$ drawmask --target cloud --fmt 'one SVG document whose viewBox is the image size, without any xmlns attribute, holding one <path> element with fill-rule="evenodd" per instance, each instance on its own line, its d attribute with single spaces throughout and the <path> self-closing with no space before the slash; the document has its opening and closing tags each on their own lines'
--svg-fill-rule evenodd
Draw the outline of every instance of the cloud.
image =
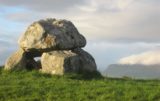
<svg viewBox="0 0 160 101">
<path fill-rule="evenodd" d="M 136 54 L 146 51 L 151 50 L 155 50 L 159 48 L 160 44 L 160 43 L 138 43 L 140 42 L 136 43 L 121 43 L 113 42 L 101 41 L 92 42 L 90 41 L 85 48 L 88 52 L 92 54 L 95 59 L 98 66 L 98 69 L 102 70 L 106 68 L 107 68 L 108 65 L 116 63 L 120 59 L 123 57 L 124 57 L 128 56 L 132 54 Z"/>
<path fill-rule="evenodd" d="M 21 9 L 23 10 L 16 10 L 16 12 L 6 13 L 4 13 L 3 17 L 8 20 L 19 22 L 20 22 L 27 25 L 31 23 L 35 20 L 41 19 L 42 18 L 51 17 L 62 18 L 70 20 L 76 25 L 80 32 L 86 36 L 89 40 L 104 40 L 122 42 L 159 42 L 160 32 L 159 25 L 160 27 L 160 14 L 159 9 L 160 11 L 160 5 L 159 7 L 160 1 L 155 0 L 149 1 L 151 0 L 99 0 L 101 1 L 93 0 L 69 0 L 71 1 L 65 0 L 49 0 L 45 1 L 31 0 L 27 1 L 15 0 L 9 1 L 11 0 L 1 0 L 1 4 L 0 5 L 12 7 Z"/>
<path fill-rule="evenodd" d="M 140 54 L 137 54 L 126 57 L 120 59 L 119 62 L 121 64 L 129 64 L 134 65 L 135 64 L 150 65 L 159 65 L 160 63 L 160 49 L 157 49 L 157 50 L 145 52 Z"/>
<path fill-rule="evenodd" d="M 5 38 L 0 38 L 0 48 L 1 46 L 0 53 L 0 65 L 4 65 L 4 64 L 6 60 L 9 56 L 10 55 L 18 48 L 17 45 L 17 43 L 13 40 L 8 40 Z"/>
<path fill-rule="evenodd" d="M 107 12 L 105 11 L 110 12 L 120 11 L 124 9 L 128 6 L 130 5 L 133 0 L 109 0 L 105 1 L 107 0 L 102 0 L 97 2 L 97 0 L 88 0 L 85 5 L 80 5 L 79 8 L 84 11 L 89 12 L 102 12 L 104 11 Z"/>
<path fill-rule="evenodd" d="M 13 1 L 7 0 L 0 0 L 1 4 L 0 5 L 12 6 L 23 7 L 24 7 L 28 9 L 42 12 L 59 12 L 63 11 L 63 12 L 70 8 L 74 7 L 75 5 L 79 5 L 84 3 L 84 0 L 44 0 L 46 1 L 42 0 L 41 1 L 37 0 L 29 0 L 25 1 L 19 0 L 11 0 Z"/>
</svg>

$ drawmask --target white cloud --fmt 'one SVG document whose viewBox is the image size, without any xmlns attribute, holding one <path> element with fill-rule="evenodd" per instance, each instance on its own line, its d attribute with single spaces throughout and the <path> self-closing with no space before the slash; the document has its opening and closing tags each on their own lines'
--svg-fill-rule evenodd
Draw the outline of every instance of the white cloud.
<svg viewBox="0 0 160 101">
<path fill-rule="evenodd" d="M 131 64 L 131 65 L 135 64 L 150 65 L 159 65 L 160 63 L 160 49 L 157 49 L 157 50 L 145 52 L 140 54 L 130 55 L 132 56 L 125 57 L 119 60 L 119 63 L 122 64 Z"/>
<path fill-rule="evenodd" d="M 117 5 L 117 7 L 123 10 L 124 9 L 130 5 L 133 1 L 134 0 L 118 0 Z"/>
<path fill-rule="evenodd" d="M 31 0 L 23 1 L 25 0 L 21 1 L 23 0 L 11 0 L 13 1 L 7 0 L 0 0 L 0 5 L 3 5 L 1 6 L 5 5 L 11 7 L 9 6 L 13 7 L 14 6 L 19 7 L 23 7 L 28 9 L 32 11 L 33 10 L 37 12 L 37 11 L 40 12 L 62 12 L 66 11 L 70 8 L 71 8 L 75 5 L 80 5 L 85 3 L 85 1 L 83 0 L 40 0 L 42 1 L 36 0 Z"/>
<path fill-rule="evenodd" d="M 92 41 L 94 42 L 89 42 L 85 48 L 88 52 L 92 54 L 95 59 L 98 66 L 98 69 L 102 70 L 106 68 L 107 68 L 108 65 L 116 63 L 117 61 L 123 57 L 124 57 L 128 56 L 132 54 L 136 54 L 146 51 L 151 50 L 155 50 L 159 48 L 160 44 L 160 43 L 140 43 L 142 42 L 138 43 L 120 43 L 114 42 L 98 41 Z"/>
<path fill-rule="evenodd" d="M 49 17 L 63 18 L 66 19 L 73 21 L 81 33 L 85 35 L 88 39 L 93 40 L 97 40 L 120 41 L 129 42 L 127 41 L 134 42 L 142 41 L 149 42 L 159 42 L 160 32 L 159 25 L 160 27 L 160 14 L 159 9 L 160 11 L 160 6 L 158 6 L 160 2 L 156 0 L 149 1 L 151 0 L 99 0 L 101 1 L 94 0 L 80 1 L 76 2 L 72 0 L 71 0 L 71 4 L 70 2 L 61 0 L 62 1 L 41 1 L 33 0 L 28 2 L 22 2 L 19 0 L 9 1 L 11 0 L 3 0 L 5 1 L 1 1 L 1 5 L 4 5 L 18 7 L 28 9 L 25 11 L 21 10 L 23 11 L 8 13 L 3 15 L 4 19 L 18 21 L 22 23 L 27 22 L 27 24 L 39 19 Z M 60 9 L 61 11 L 57 10 Z"/>
<path fill-rule="evenodd" d="M 0 67 L 2 64 L 3 66 L 6 60 L 9 56 L 10 55 L 15 51 L 18 47 L 16 42 L 12 40 L 11 39 L 7 41 L 6 39 L 2 38 L 0 38 Z M 1 36 L 1 35 L 0 34 L 0 36 Z"/>
</svg>

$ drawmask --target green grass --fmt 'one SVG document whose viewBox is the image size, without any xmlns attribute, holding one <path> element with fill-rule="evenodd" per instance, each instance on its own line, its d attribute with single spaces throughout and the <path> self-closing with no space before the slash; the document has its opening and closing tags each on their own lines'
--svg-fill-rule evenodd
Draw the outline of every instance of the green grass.
<svg viewBox="0 0 160 101">
<path fill-rule="evenodd" d="M 127 78 L 122 79 L 118 79 L 104 78 L 97 74 L 95 75 L 91 75 L 89 76 L 85 74 L 84 75 L 80 74 L 67 74 L 63 76 L 54 76 L 47 74 L 42 74 L 36 71 L 21 71 L 11 72 L 0 69 L 0 101 L 160 101 L 160 81 L 156 80 L 144 81 L 146 80 L 134 80 Z"/>
</svg>

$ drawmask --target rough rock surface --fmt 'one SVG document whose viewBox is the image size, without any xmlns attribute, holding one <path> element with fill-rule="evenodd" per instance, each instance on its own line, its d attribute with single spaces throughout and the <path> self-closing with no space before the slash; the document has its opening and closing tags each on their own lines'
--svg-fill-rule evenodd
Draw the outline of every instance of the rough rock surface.
<svg viewBox="0 0 160 101">
<path fill-rule="evenodd" d="M 33 59 L 35 58 L 31 56 L 33 55 L 29 53 L 24 51 L 24 50 L 20 48 L 19 50 L 18 50 L 9 57 L 5 64 L 5 68 L 3 69 L 8 70 L 15 70 L 30 69 L 28 70 L 35 69 L 40 69 L 41 67 L 40 63 L 37 62 Z"/>
<path fill-rule="evenodd" d="M 42 70 L 42 72 L 48 73 L 61 75 L 67 72 L 76 72 L 85 71 L 92 72 L 97 70 L 95 61 L 94 60 L 91 55 L 88 54 L 88 53 L 81 49 L 77 49 L 73 51 L 76 51 L 74 52 L 70 50 L 71 51 L 55 51 L 44 53 L 43 54 L 41 58 Z"/>
<path fill-rule="evenodd" d="M 90 54 L 83 50 L 81 48 L 85 46 L 86 44 L 86 40 L 78 31 L 74 25 L 70 21 L 64 20 L 51 19 L 47 19 L 45 20 L 41 20 L 37 21 L 30 25 L 26 31 L 21 37 L 18 42 L 19 44 L 20 49 L 11 56 L 6 62 L 4 70 L 13 70 L 30 69 L 28 70 L 36 69 L 46 73 L 62 75 L 65 73 L 70 72 L 90 72 L 97 71 L 97 69 L 96 64 L 94 59 Z M 41 61 L 37 61 L 33 60 L 37 57 L 41 57 Z"/>
<path fill-rule="evenodd" d="M 37 50 L 45 52 L 45 51 L 58 50 L 66 50 L 83 47 L 86 45 L 86 39 L 81 35 L 73 24 L 69 21 L 65 20 L 47 19 L 46 20 L 42 20 L 35 22 L 29 26 L 27 30 L 24 34 L 19 40 L 19 43 L 20 47 L 26 50 Z"/>
<path fill-rule="evenodd" d="M 24 50 L 23 52 L 23 49 L 19 49 L 19 50 L 12 54 L 7 60 L 5 64 L 5 65 L 4 69 L 7 70 L 16 70 L 25 69 L 26 67 L 27 60 L 25 54 L 26 54 Z"/>
<path fill-rule="evenodd" d="M 97 67 L 94 59 L 90 54 L 82 49 L 78 48 L 78 49 L 71 50 L 75 53 L 78 54 L 78 55 L 80 59 L 80 63 L 82 64 L 80 64 L 82 69 L 82 71 L 89 71 L 90 72 L 97 71 Z"/>
</svg>

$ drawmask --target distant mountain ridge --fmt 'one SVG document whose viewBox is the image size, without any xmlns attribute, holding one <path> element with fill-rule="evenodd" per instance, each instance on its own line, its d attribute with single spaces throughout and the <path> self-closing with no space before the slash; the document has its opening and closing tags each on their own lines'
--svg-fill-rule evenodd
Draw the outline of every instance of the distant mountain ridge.
<svg viewBox="0 0 160 101">
<path fill-rule="evenodd" d="M 111 66 L 110 64 L 106 70 L 105 70 L 103 74 L 105 75 L 105 76 L 118 78 L 127 77 L 138 79 L 160 79 L 160 65 L 148 65 L 136 64 L 132 65 L 126 64 L 111 64 Z"/>
</svg>

